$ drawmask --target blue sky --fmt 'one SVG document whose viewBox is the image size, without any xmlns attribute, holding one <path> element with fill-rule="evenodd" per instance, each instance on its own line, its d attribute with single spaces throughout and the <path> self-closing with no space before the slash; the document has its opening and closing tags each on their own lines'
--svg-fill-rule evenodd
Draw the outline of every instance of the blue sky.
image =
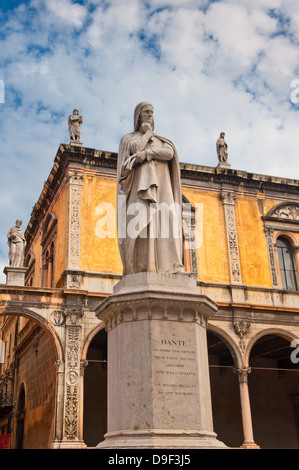
<svg viewBox="0 0 299 470">
<path fill-rule="evenodd" d="M 7 231 L 17 218 L 22 218 L 24 229 L 53 164 L 54 157 L 60 143 L 69 143 L 67 119 L 75 106 L 83 114 L 82 141 L 88 147 L 117 152 L 120 136 L 132 130 L 134 106 L 140 101 L 150 101 L 154 104 L 156 130 L 170 136 L 176 145 L 181 162 L 217 166 L 215 142 L 221 131 L 225 132 L 229 150 L 229 161 L 233 169 L 299 179 L 299 156 L 297 141 L 299 125 L 299 0 L 172 0 L 104 0 L 34 0 L 20 1 L 2 0 L 0 4 L 0 79 L 5 92 L 5 103 L 1 102 L 0 85 L 0 157 L 1 161 L 0 186 L 0 282 L 4 282 L 3 267 L 8 264 Z"/>
</svg>

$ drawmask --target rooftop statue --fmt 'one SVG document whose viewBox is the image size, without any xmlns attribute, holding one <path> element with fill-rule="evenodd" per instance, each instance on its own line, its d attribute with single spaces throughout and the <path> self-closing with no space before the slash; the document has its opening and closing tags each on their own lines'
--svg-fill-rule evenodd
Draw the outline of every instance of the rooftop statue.
<svg viewBox="0 0 299 470">
<path fill-rule="evenodd" d="M 21 228 L 22 220 L 18 219 L 16 222 L 15 226 L 12 226 L 9 231 L 7 236 L 8 240 L 9 250 L 9 254 L 10 266 L 17 267 L 24 267 L 24 258 L 26 242 L 23 229 Z"/>
<path fill-rule="evenodd" d="M 225 133 L 223 132 L 221 132 L 219 138 L 217 139 L 216 146 L 217 154 L 220 165 L 222 163 L 227 163 L 228 157 L 228 146 L 224 139 L 225 135 Z"/>
<path fill-rule="evenodd" d="M 70 144 L 77 144 L 82 145 L 82 142 L 80 142 L 81 129 L 81 125 L 83 122 L 83 116 L 79 116 L 79 112 L 78 109 L 73 109 L 73 114 L 69 116 L 68 121 L 68 126 L 70 137 Z"/>
<path fill-rule="evenodd" d="M 169 138 L 154 131 L 153 106 L 147 102 L 141 102 L 136 106 L 134 114 L 134 132 L 127 134 L 121 139 L 119 147 L 117 171 L 118 199 L 118 239 L 124 274 L 147 272 L 174 273 L 184 272 L 182 257 L 181 194 L 180 168 L 177 152 L 174 145 Z"/>
</svg>

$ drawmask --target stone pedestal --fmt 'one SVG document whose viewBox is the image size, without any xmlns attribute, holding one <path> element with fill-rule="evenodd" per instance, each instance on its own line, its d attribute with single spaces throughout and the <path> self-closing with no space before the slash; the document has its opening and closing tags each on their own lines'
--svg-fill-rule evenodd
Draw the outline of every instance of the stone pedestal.
<svg viewBox="0 0 299 470">
<path fill-rule="evenodd" d="M 16 267 L 8 266 L 10 267 L 5 267 L 3 271 L 6 275 L 6 283 L 7 285 L 16 286 L 25 286 L 25 275 L 27 271 L 28 267 Z"/>
<path fill-rule="evenodd" d="M 155 273 L 142 273 L 125 276 L 114 288 L 114 292 L 98 307 L 97 316 L 105 322 L 108 338 L 108 431 L 103 442 L 96 448 L 225 448 L 224 444 L 218 441 L 213 430 L 206 334 L 207 321 L 217 310 L 217 305 L 205 296 L 198 294 L 195 281 L 185 274 L 177 275 L 163 275 Z"/>
<path fill-rule="evenodd" d="M 218 162 L 217 168 L 224 168 L 228 169 L 231 168 L 231 164 L 230 164 L 226 162 L 220 162 L 219 164 Z"/>
<path fill-rule="evenodd" d="M 78 140 L 74 141 L 76 140 L 71 140 L 69 144 L 71 146 L 83 147 L 83 142 L 82 142 Z"/>
</svg>

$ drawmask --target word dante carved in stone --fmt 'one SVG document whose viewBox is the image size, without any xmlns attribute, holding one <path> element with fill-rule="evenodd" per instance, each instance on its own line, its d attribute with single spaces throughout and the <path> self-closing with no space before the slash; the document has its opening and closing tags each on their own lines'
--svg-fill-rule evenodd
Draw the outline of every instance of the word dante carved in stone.
<svg viewBox="0 0 299 470">
<path fill-rule="evenodd" d="M 171 345 L 180 346 L 187 346 L 187 341 L 185 340 L 176 340 L 172 339 L 172 340 L 161 339 L 161 344 L 164 345 L 168 345 L 173 346 Z"/>
</svg>

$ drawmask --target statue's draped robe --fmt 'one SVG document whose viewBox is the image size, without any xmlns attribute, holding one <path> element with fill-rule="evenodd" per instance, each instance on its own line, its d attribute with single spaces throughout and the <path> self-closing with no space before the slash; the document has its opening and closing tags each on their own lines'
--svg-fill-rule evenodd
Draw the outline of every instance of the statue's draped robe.
<svg viewBox="0 0 299 470">
<path fill-rule="evenodd" d="M 226 163 L 228 158 L 228 154 L 227 145 L 223 138 L 218 138 L 216 143 L 216 147 L 218 158 L 220 163 Z"/>
<path fill-rule="evenodd" d="M 12 226 L 9 231 L 7 236 L 8 238 L 9 252 L 10 266 L 23 267 L 24 253 L 26 243 L 23 229 L 15 226 Z"/>
<path fill-rule="evenodd" d="M 155 157 L 151 161 L 146 160 L 139 165 L 130 156 L 140 150 L 140 140 L 143 135 L 140 131 L 125 135 L 122 139 L 119 147 L 117 177 L 118 191 L 118 236 L 120 252 L 124 270 L 123 274 L 130 274 L 140 272 L 152 272 L 175 273 L 184 270 L 182 258 L 181 194 L 180 171 L 178 157 L 175 147 L 167 137 L 155 133 L 144 149 L 155 153 Z M 155 210 L 162 203 L 163 207 L 171 210 L 162 213 L 162 218 L 163 225 L 161 234 L 161 212 Z M 138 232 L 133 230 L 138 217 Z M 142 204 L 143 211 L 138 213 L 139 204 Z"/>
<path fill-rule="evenodd" d="M 70 115 L 68 119 L 68 128 L 71 140 L 79 140 L 80 138 L 81 132 L 81 128 L 80 126 L 81 120 L 79 116 Z"/>
</svg>

